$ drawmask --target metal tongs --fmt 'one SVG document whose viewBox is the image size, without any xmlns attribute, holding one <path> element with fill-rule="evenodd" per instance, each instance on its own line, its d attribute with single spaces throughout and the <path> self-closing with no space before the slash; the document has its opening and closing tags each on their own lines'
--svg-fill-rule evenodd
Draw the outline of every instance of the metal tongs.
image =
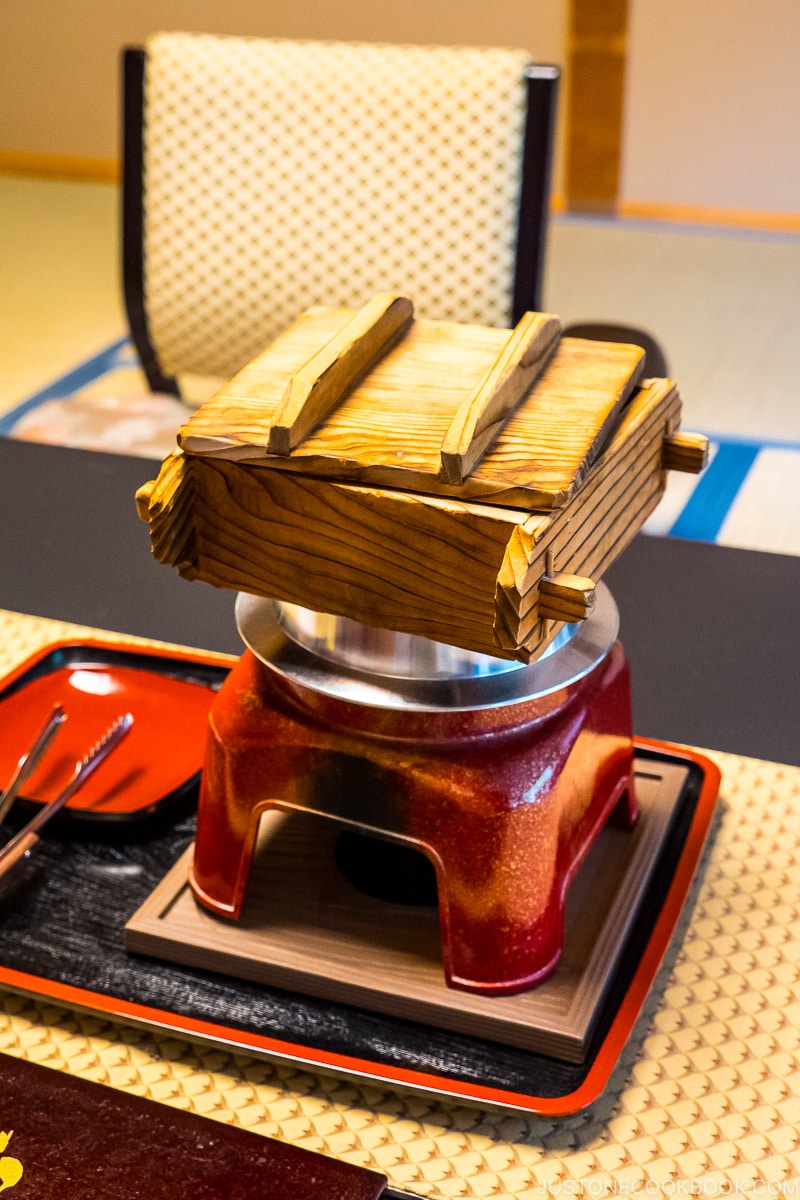
<svg viewBox="0 0 800 1200">
<path fill-rule="evenodd" d="M 39 830 L 71 799 L 92 773 L 125 736 L 134 722 L 132 714 L 126 713 L 118 718 L 99 741 L 76 764 L 71 778 L 58 796 L 44 806 L 0 851 L 0 879 L 5 878 L 34 848 L 39 840 Z M 0 800 L 0 822 L 5 817 L 25 780 L 33 773 L 66 715 L 60 706 L 56 705 L 28 751 L 21 759 L 8 787 Z"/>
<path fill-rule="evenodd" d="M 33 773 L 47 750 L 60 725 L 67 717 L 61 705 L 55 704 L 49 717 L 29 748 L 20 758 L 15 772 L 6 790 L 0 797 L 0 825 L 4 821 L 23 785 Z"/>
</svg>

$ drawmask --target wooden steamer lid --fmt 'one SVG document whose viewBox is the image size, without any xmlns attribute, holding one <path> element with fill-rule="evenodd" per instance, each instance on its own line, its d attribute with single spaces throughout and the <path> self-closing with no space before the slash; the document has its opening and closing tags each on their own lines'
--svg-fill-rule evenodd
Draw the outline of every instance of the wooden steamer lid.
<svg viewBox="0 0 800 1200">
<path fill-rule="evenodd" d="M 667 469 L 700 470 L 708 453 L 705 438 L 678 434 L 681 400 L 671 380 L 640 380 L 644 352 L 636 346 L 562 338 L 557 317 L 529 312 L 513 331 L 415 319 L 409 299 L 382 292 L 360 310 L 312 307 L 190 419 L 179 433 L 179 449 L 165 460 L 158 478 L 137 494 L 140 515 L 149 522 L 154 555 L 186 576 L 525 663 L 537 657 L 566 621 L 582 620 L 592 608 L 594 583 L 646 520 L 664 490 Z"/>
</svg>

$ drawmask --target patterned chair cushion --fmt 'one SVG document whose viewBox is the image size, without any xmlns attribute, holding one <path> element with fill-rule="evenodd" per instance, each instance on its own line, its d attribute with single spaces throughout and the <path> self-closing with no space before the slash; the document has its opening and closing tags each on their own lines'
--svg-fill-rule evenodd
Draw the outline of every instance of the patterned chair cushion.
<svg viewBox="0 0 800 1200">
<path fill-rule="evenodd" d="M 377 290 L 397 289 L 413 297 L 418 315 L 489 325 L 510 324 L 525 111 L 524 69 L 531 56 L 519 50 L 423 47 L 232 38 L 193 34 L 157 34 L 147 44 L 145 109 L 145 292 L 150 334 L 165 372 L 232 376 L 305 308 L 318 303 L 360 306 Z"/>
</svg>

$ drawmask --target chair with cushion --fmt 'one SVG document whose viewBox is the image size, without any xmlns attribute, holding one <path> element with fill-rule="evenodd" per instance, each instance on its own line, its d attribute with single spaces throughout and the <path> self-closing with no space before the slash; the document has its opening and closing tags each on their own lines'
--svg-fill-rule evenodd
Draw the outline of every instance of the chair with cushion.
<svg viewBox="0 0 800 1200">
<path fill-rule="evenodd" d="M 276 40 L 187 34 L 158 34 L 142 49 L 125 51 L 124 225 L 123 276 L 131 332 L 152 389 L 180 393 L 196 376 L 230 378 L 306 308 L 317 303 L 359 307 L 378 290 L 395 289 L 412 296 L 419 316 L 510 327 L 524 311 L 540 307 L 558 68 L 532 65 L 526 52 L 512 50 Z"/>
</svg>

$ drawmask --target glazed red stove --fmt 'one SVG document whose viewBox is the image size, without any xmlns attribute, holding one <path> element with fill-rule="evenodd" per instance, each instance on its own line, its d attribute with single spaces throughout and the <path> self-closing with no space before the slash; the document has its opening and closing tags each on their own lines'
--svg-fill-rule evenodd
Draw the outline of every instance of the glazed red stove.
<svg viewBox="0 0 800 1200">
<path fill-rule="evenodd" d="M 451 987 L 496 994 L 513 993 L 534 985 L 552 972 L 561 951 L 565 899 L 569 882 L 609 817 L 631 828 L 637 813 L 632 783 L 633 750 L 628 666 L 617 638 L 619 616 L 609 591 L 600 584 L 595 612 L 581 625 L 565 626 L 542 658 L 527 666 L 245 595 L 237 599 L 237 621 L 248 649 L 229 674 L 213 705 L 199 809 L 191 887 L 202 905 L 234 920 L 241 912 L 261 814 L 266 808 L 299 809 L 333 819 L 344 827 L 422 851 L 435 868 L 445 979 Z"/>
</svg>

